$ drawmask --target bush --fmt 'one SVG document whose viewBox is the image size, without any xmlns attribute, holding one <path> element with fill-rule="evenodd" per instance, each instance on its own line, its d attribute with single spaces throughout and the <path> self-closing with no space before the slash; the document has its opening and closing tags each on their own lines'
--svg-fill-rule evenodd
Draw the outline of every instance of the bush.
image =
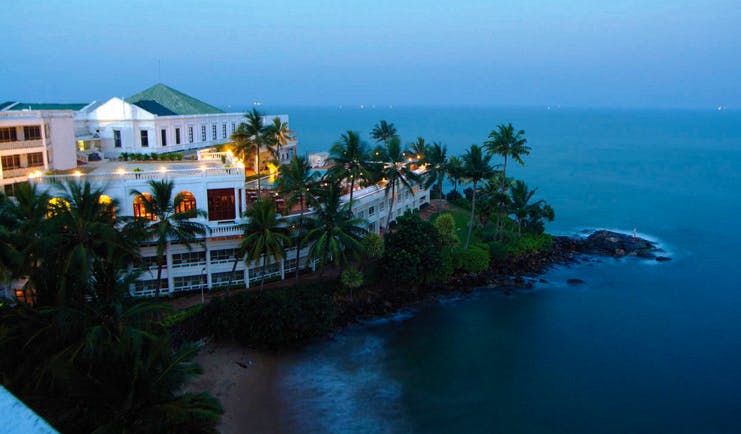
<svg viewBox="0 0 741 434">
<path fill-rule="evenodd" d="M 465 198 L 469 201 L 471 201 L 473 196 L 473 189 L 469 187 L 463 190 Z"/>
<path fill-rule="evenodd" d="M 366 256 L 370 258 L 376 259 L 382 257 L 384 252 L 384 242 L 382 238 L 377 234 L 373 232 L 368 232 L 365 236 L 362 241 Z"/>
<path fill-rule="evenodd" d="M 442 271 L 442 244 L 437 231 L 431 222 L 424 221 L 416 214 L 408 212 L 396 219 L 398 224 L 396 231 L 387 233 L 384 239 L 384 255 L 382 261 L 381 271 L 389 280 L 414 286 L 422 284 L 428 284 L 440 279 Z"/>
<path fill-rule="evenodd" d="M 448 193 L 447 192 L 446 198 L 449 202 L 450 201 L 463 198 L 462 197 L 461 195 L 457 190 L 453 190 Z"/>
<path fill-rule="evenodd" d="M 209 333 L 218 339 L 233 338 L 244 345 L 256 348 L 275 348 L 297 343 L 315 337 L 325 336 L 332 330 L 336 314 L 332 298 L 332 289 L 315 285 L 254 292 L 244 292 L 225 298 L 214 298 L 201 312 L 203 322 Z"/>
<path fill-rule="evenodd" d="M 341 284 L 350 291 L 352 297 L 352 290 L 360 287 L 364 283 L 364 279 L 363 272 L 355 268 L 348 268 L 341 273 L 340 280 Z"/>
<path fill-rule="evenodd" d="M 551 251 L 553 247 L 552 238 L 549 234 L 524 234 L 520 237 L 510 233 L 504 241 L 496 241 L 489 244 L 489 252 L 493 258 L 502 259 L 509 257 L 516 257 L 531 253 L 540 252 L 547 253 Z"/>
<path fill-rule="evenodd" d="M 484 271 L 489 268 L 490 260 L 489 252 L 486 250 L 477 246 L 471 246 L 467 249 L 459 248 L 453 250 L 454 267 L 459 270 L 476 273 Z"/>
<path fill-rule="evenodd" d="M 456 233 L 456 227 L 455 220 L 452 214 L 448 213 L 445 213 L 438 216 L 433 223 L 440 237 L 441 242 L 443 246 L 452 247 L 457 246 L 460 242 L 459 238 Z"/>
</svg>

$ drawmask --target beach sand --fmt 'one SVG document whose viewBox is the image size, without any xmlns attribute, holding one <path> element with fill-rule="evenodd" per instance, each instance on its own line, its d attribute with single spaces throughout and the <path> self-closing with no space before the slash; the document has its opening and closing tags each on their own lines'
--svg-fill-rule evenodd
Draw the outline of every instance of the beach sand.
<svg viewBox="0 0 741 434">
<path fill-rule="evenodd" d="M 223 434 L 249 433 L 283 433 L 286 429 L 281 427 L 279 397 L 275 388 L 279 362 L 278 357 L 244 348 L 235 343 L 223 344 L 209 343 L 201 349 L 196 359 L 203 369 L 204 374 L 194 379 L 187 387 L 188 392 L 208 392 L 220 400 L 225 411 L 217 428 Z"/>
</svg>

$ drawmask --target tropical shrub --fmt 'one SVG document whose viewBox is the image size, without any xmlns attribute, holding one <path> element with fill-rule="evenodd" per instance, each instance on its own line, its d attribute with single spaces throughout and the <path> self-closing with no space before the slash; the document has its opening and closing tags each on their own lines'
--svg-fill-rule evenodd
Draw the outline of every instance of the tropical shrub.
<svg viewBox="0 0 741 434">
<path fill-rule="evenodd" d="M 433 223 L 437 231 L 443 246 L 450 247 L 456 247 L 460 242 L 459 238 L 456 233 L 456 227 L 454 217 L 449 213 L 445 213 L 438 216 Z"/>
<path fill-rule="evenodd" d="M 437 230 L 432 223 L 423 220 L 416 214 L 409 212 L 397 218 L 397 230 L 385 235 L 384 255 L 382 259 L 381 272 L 394 282 L 415 286 L 431 283 L 440 279 L 442 263 L 442 244 Z"/>
<path fill-rule="evenodd" d="M 384 252 L 384 240 L 377 234 L 373 232 L 368 232 L 362 240 L 363 247 L 365 251 L 366 256 L 370 258 L 376 259 L 382 257 Z"/>
<path fill-rule="evenodd" d="M 247 346 L 255 348 L 276 348 L 298 343 L 314 337 L 325 336 L 332 330 L 336 314 L 332 298 L 333 289 L 316 285 L 303 286 L 265 291 L 239 293 L 227 298 L 214 298 L 200 314 L 207 331 L 217 339 L 232 338 Z"/>
<path fill-rule="evenodd" d="M 486 250 L 478 246 L 470 246 L 467 249 L 459 248 L 453 250 L 454 264 L 456 269 L 466 272 L 473 272 L 475 273 L 484 271 L 489 268 L 490 260 L 489 252 Z"/>
</svg>

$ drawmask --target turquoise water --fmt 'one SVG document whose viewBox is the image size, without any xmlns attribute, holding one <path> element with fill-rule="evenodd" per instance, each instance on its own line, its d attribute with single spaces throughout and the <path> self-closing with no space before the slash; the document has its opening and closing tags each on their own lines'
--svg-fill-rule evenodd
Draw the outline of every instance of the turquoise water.
<svg viewBox="0 0 741 434">
<path fill-rule="evenodd" d="M 741 263 L 739 259 L 741 198 L 741 116 L 740 112 L 499 109 L 470 108 L 462 109 L 402 108 L 368 110 L 291 108 L 287 110 L 303 151 L 323 151 L 347 127 L 366 133 L 380 118 L 395 122 L 406 143 L 419 136 L 445 142 L 454 154 L 473 143 L 480 143 L 499 122 L 510 122 L 525 131 L 533 150 L 524 167 L 513 170 L 555 207 L 557 218 L 548 228 L 552 233 L 571 234 L 587 228 L 607 228 L 638 232 L 659 242 L 674 260 L 666 264 L 634 259 L 604 259 L 551 270 L 536 288 L 510 297 L 483 291 L 466 298 L 449 300 L 342 332 L 335 340 L 317 344 L 287 357 L 280 367 L 281 420 L 275 424 L 291 432 L 495 432 L 512 433 L 741 432 Z M 569 286 L 564 282 L 573 276 L 587 281 L 583 286 Z"/>
</svg>

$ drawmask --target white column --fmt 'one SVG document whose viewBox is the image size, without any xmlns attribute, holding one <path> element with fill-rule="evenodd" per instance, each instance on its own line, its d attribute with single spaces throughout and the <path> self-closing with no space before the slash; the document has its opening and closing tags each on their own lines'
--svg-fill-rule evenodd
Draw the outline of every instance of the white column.
<svg viewBox="0 0 741 434">
<path fill-rule="evenodd" d="M 285 280 L 285 262 L 283 258 L 282 259 L 281 257 L 280 262 L 281 280 Z"/>
<path fill-rule="evenodd" d="M 246 286 L 246 288 L 250 288 L 250 286 L 249 263 L 245 262 L 245 265 L 244 282 Z"/>
<path fill-rule="evenodd" d="M 207 245 L 204 246 L 205 250 L 206 265 L 207 287 L 209 291 L 210 291 L 212 287 L 212 277 L 210 269 L 210 250 L 209 250 Z"/>
</svg>

